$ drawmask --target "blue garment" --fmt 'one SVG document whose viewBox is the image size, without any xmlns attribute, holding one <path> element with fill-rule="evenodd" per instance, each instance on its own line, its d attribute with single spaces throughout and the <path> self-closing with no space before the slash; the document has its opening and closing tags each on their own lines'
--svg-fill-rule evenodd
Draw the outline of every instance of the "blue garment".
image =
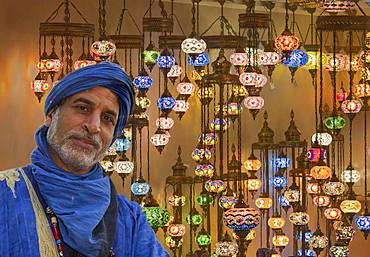
<svg viewBox="0 0 370 257">
<path fill-rule="evenodd" d="M 62 100 L 77 93 L 99 86 L 107 88 L 116 94 L 119 100 L 120 105 L 118 121 L 115 129 L 114 138 L 116 138 L 122 131 L 125 125 L 129 115 L 133 108 L 134 104 L 134 89 L 130 78 L 122 69 L 119 65 L 109 62 L 103 62 L 93 65 L 84 67 L 70 73 L 56 84 L 52 89 L 48 95 L 45 102 L 44 110 L 45 116 L 54 108 L 60 104 Z"/>
<path fill-rule="evenodd" d="M 49 155 L 46 137 L 47 128 L 43 125 L 36 133 L 36 139 L 37 147 L 32 153 L 31 157 L 33 170 L 33 174 L 42 197 L 58 218 L 61 233 L 63 237 L 63 241 L 74 249 L 78 249 L 82 254 L 87 255 L 98 256 L 101 251 L 108 252 L 110 247 L 108 242 L 105 237 L 98 238 L 94 237 L 93 232 L 103 217 L 111 201 L 110 183 L 109 178 L 105 176 L 102 167 L 97 163 L 90 172 L 80 175 L 65 171 L 56 165 Z M 93 198 L 94 204 L 90 204 Z"/>
<path fill-rule="evenodd" d="M 7 185 L 6 180 L 2 180 L 0 171 L 0 257 L 40 257 L 39 249 L 38 236 L 36 229 L 35 213 L 32 207 L 28 190 L 24 179 L 21 175 L 18 182 L 16 180 L 14 195 L 9 186 Z M 115 235 L 115 242 L 113 246 L 113 251 L 116 257 L 169 257 L 169 255 L 162 247 L 158 241 L 153 231 L 147 222 L 146 218 L 138 204 L 130 201 L 123 196 L 117 195 L 118 210 L 117 227 Z M 22 169 L 30 180 L 36 187 L 36 182 L 33 176 L 32 166 L 27 166 Z M 64 257 L 71 257 L 67 255 Z"/>
</svg>

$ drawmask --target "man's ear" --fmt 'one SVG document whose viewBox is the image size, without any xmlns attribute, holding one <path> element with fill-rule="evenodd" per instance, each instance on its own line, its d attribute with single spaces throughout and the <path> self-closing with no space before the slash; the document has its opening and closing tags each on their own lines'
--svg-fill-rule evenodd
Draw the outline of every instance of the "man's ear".
<svg viewBox="0 0 370 257">
<path fill-rule="evenodd" d="M 49 127 L 51 123 L 52 119 L 53 116 L 56 110 L 57 109 L 54 109 L 50 111 L 47 115 L 45 119 L 44 124 L 46 127 Z"/>
</svg>

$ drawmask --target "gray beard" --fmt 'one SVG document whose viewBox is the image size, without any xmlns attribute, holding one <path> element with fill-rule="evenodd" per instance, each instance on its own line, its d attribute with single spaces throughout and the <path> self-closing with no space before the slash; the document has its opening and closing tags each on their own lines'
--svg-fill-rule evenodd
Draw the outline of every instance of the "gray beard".
<svg viewBox="0 0 370 257">
<path fill-rule="evenodd" d="M 47 132 L 47 141 L 52 151 L 56 153 L 62 162 L 69 168 L 73 170 L 85 170 L 90 168 L 103 159 L 107 150 L 109 147 L 109 145 L 104 148 L 100 151 L 96 150 L 91 151 L 74 144 L 70 137 L 74 134 L 73 131 L 63 135 L 58 131 L 58 125 L 59 121 L 60 109 L 58 108 L 55 112 L 52 118 L 50 126 Z M 95 140 L 102 144 L 100 137 L 95 136 L 94 139 Z M 81 134 L 81 131 L 77 132 Z M 87 132 L 83 132 L 86 134 Z"/>
</svg>

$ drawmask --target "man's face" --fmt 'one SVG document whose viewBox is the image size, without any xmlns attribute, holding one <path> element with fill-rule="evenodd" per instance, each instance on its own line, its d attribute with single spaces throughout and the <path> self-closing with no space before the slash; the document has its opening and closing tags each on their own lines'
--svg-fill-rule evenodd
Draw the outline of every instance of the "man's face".
<svg viewBox="0 0 370 257">
<path fill-rule="evenodd" d="M 108 89 L 101 87 L 94 88 L 78 93 L 66 99 L 64 103 L 54 111 L 48 114 L 44 125 L 49 127 L 47 135 L 47 140 L 51 150 L 51 155 L 56 164 L 68 170 L 78 172 L 90 170 L 92 166 L 103 158 L 112 140 L 118 118 L 119 110 L 119 103 L 115 94 Z"/>
</svg>

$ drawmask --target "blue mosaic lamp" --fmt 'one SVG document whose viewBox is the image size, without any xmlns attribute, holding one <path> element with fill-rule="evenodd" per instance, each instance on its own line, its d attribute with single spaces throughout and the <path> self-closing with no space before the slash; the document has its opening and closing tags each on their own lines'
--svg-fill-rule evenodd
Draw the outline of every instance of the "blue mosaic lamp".
<svg viewBox="0 0 370 257">
<path fill-rule="evenodd" d="M 281 62 L 285 65 L 292 68 L 296 68 L 300 67 L 304 65 L 308 62 L 308 57 L 307 53 L 302 50 L 298 49 L 297 50 L 293 50 L 287 58 L 282 57 Z"/>
<path fill-rule="evenodd" d="M 134 78 L 133 83 L 138 89 L 143 89 L 147 91 L 153 84 L 153 79 L 148 75 L 144 69 L 139 73 L 139 75 Z"/>
<path fill-rule="evenodd" d="M 139 179 L 134 182 L 131 186 L 131 192 L 136 196 L 143 196 L 147 195 L 150 189 L 150 186 L 143 178 L 139 177 Z"/>
<path fill-rule="evenodd" d="M 358 216 L 355 220 L 355 224 L 358 229 L 364 234 L 365 239 L 367 239 L 367 237 L 370 231 L 370 215 L 366 207 L 364 215 L 360 216 Z"/>
<path fill-rule="evenodd" d="M 197 56 L 193 61 L 193 59 L 189 54 L 188 59 L 188 64 L 194 67 L 202 67 L 208 65 L 210 61 L 209 55 L 205 52 L 197 55 Z"/>
<path fill-rule="evenodd" d="M 290 164 L 291 164 L 291 160 L 287 157 L 285 156 L 281 156 L 277 158 L 274 161 L 275 167 L 280 169 L 284 169 L 289 168 Z"/>
<path fill-rule="evenodd" d="M 173 65 L 175 65 L 175 59 L 167 49 L 164 49 L 161 54 L 157 59 L 156 61 L 159 68 L 160 69 L 164 72 L 165 75 L 167 75 L 167 74 Z"/>
<path fill-rule="evenodd" d="M 166 87 L 161 97 L 157 100 L 157 106 L 162 110 L 165 115 L 168 115 L 175 106 L 176 104 L 176 100 L 170 93 Z"/>
<path fill-rule="evenodd" d="M 282 189 L 287 185 L 288 181 L 286 177 L 282 176 L 275 176 L 273 179 L 273 185 L 275 189 L 280 190 Z"/>
</svg>

